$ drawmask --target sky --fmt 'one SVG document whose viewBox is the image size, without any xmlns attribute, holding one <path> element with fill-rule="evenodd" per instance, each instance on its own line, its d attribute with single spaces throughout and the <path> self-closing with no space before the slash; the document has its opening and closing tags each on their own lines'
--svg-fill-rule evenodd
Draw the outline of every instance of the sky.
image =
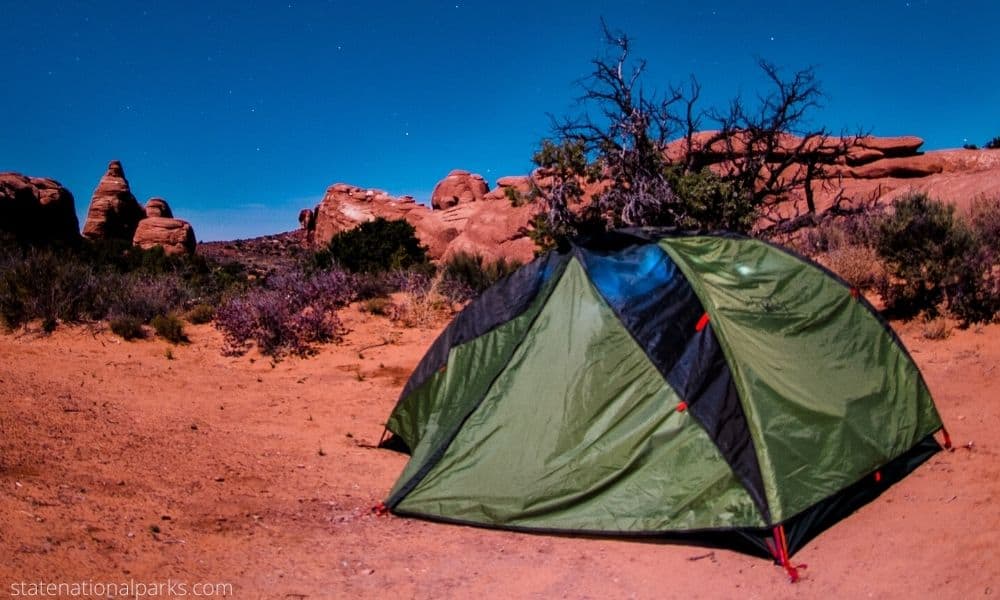
<svg viewBox="0 0 1000 600">
<path fill-rule="evenodd" d="M 705 106 L 720 105 L 738 93 L 751 99 L 763 86 L 756 60 L 763 57 L 789 71 L 813 66 L 825 93 L 824 106 L 810 114 L 812 122 L 835 131 L 865 129 L 877 135 L 919 135 L 929 150 L 980 144 L 1000 133 L 1000 53 L 995 42 L 1000 3 L 993 0 L 739 1 L 440 1 L 387 2 L 301 1 L 28 2 L 0 0 L 0 19 L 4 24 L 3 92 L 0 97 L 0 170 L 56 179 L 73 192 L 82 225 L 92 193 L 110 160 L 121 160 L 134 195 L 142 202 L 155 195 L 167 199 L 177 217 L 190 221 L 201 241 L 242 238 L 296 229 L 298 210 L 316 205 L 328 186 L 339 181 L 427 201 L 436 182 L 456 167 L 482 174 L 492 187 L 499 176 L 529 173 L 533 149 L 550 131 L 549 116 L 578 113 L 579 80 L 591 72 L 590 59 L 603 53 L 600 19 L 631 36 L 635 55 L 648 60 L 646 89 L 656 90 L 694 75 L 702 84 Z"/>
</svg>

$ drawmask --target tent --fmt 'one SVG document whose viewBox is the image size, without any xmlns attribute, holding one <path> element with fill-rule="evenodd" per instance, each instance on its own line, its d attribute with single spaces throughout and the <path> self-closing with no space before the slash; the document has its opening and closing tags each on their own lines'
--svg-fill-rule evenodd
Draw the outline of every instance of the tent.
<svg viewBox="0 0 1000 600">
<path fill-rule="evenodd" d="M 462 311 L 434 342 L 413 373 L 387 423 L 390 440 L 412 455 L 384 505 L 395 514 L 507 529 L 594 535 L 651 536 L 729 547 L 774 558 L 797 576 L 787 558 L 821 531 L 870 500 L 941 449 L 933 435 L 943 426 L 923 378 L 900 340 L 858 292 L 819 265 L 762 241 L 729 234 L 676 234 L 655 228 L 611 232 L 546 254 L 494 285 Z"/>
</svg>

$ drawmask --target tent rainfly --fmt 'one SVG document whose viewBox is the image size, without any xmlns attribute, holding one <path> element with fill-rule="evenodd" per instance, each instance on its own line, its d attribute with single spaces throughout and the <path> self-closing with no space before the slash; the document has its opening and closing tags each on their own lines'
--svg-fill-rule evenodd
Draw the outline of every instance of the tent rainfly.
<svg viewBox="0 0 1000 600">
<path fill-rule="evenodd" d="M 795 581 L 799 575 L 788 558 L 817 534 L 882 492 L 941 449 L 933 434 L 944 428 L 923 378 L 900 340 L 858 292 L 820 266 L 767 243 L 731 234 L 682 234 L 647 228 L 615 231 L 542 256 L 491 287 L 462 311 L 434 342 L 413 373 L 386 425 L 391 435 L 382 445 L 403 449 L 412 456 L 384 504 L 394 514 L 458 523 L 529 531 L 666 538 L 732 548 L 776 559 Z"/>
</svg>

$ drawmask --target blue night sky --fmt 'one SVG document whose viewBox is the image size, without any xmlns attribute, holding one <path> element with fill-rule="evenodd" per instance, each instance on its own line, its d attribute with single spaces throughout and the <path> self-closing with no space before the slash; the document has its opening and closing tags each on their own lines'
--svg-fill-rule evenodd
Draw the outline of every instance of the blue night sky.
<svg viewBox="0 0 1000 600">
<path fill-rule="evenodd" d="M 589 59 L 602 52 L 600 18 L 633 37 L 635 54 L 649 59 L 649 87 L 697 76 L 708 104 L 718 104 L 739 92 L 751 98 L 761 82 L 754 57 L 766 58 L 790 70 L 814 65 L 828 99 L 813 121 L 835 130 L 865 128 L 878 135 L 919 134 L 931 150 L 980 143 L 1000 133 L 1000 54 L 995 43 L 1000 4 L 991 0 L 945 1 L 938 0 L 714 2 L 649 1 L 499 2 L 303 2 L 19 2 L 0 0 L 4 37 L 4 92 L 0 96 L 0 170 L 56 178 L 74 193 L 82 223 L 91 194 L 110 159 L 120 159 L 137 198 L 166 197 L 176 215 L 192 222 L 200 240 L 232 239 L 295 229 L 298 209 L 316 204 L 329 184 L 343 182 L 427 199 L 435 183 L 454 167 L 479 172 L 493 185 L 498 176 L 528 173 L 533 148 L 550 127 L 547 114 L 572 112 L 576 80 L 590 72 Z"/>
</svg>

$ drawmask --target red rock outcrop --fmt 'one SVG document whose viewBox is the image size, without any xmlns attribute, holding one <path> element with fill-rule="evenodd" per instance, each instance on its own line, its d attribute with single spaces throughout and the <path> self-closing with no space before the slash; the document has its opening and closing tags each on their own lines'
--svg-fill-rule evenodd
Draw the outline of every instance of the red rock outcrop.
<svg viewBox="0 0 1000 600">
<path fill-rule="evenodd" d="M 321 202 L 309 213 L 309 208 L 300 212 L 300 224 L 309 232 L 309 236 L 315 245 L 324 245 L 337 233 L 378 217 L 393 219 L 404 218 L 410 212 L 416 210 L 430 212 L 428 207 L 417 204 L 412 198 L 407 196 L 396 198 L 381 190 L 367 189 L 343 183 L 337 183 L 328 188 Z"/>
<path fill-rule="evenodd" d="M 911 156 L 917 154 L 920 148 L 923 144 L 923 139 L 914 136 L 881 137 L 869 136 L 865 136 L 858 139 L 856 144 L 858 147 L 881 152 L 883 156 L 890 157 Z"/>
<path fill-rule="evenodd" d="M 167 202 L 163 198 L 157 197 L 153 197 L 148 200 L 145 206 L 145 214 L 147 218 L 152 217 L 174 218 L 172 212 Z"/>
<path fill-rule="evenodd" d="M 196 240 L 191 223 L 175 218 L 167 201 L 159 197 L 150 198 L 143 209 L 132 193 L 120 161 L 112 160 L 95 190 L 89 207 L 87 219 L 84 226 L 83 235 L 89 239 L 117 239 L 126 240 L 143 249 L 161 246 L 168 255 L 189 254 L 195 252 Z"/>
<path fill-rule="evenodd" d="M 872 178 L 844 178 L 831 181 L 817 195 L 820 209 L 829 204 L 834 196 L 839 195 L 850 199 L 886 203 L 906 194 L 916 192 L 926 193 L 934 198 L 957 205 L 960 210 L 966 210 L 971 202 L 978 197 L 1000 197 L 1000 151 L 982 150 L 942 150 L 929 152 L 911 159 L 897 159 L 919 161 L 914 163 L 902 163 L 907 168 L 893 168 L 880 172 L 868 171 Z M 870 163 L 872 169 L 893 158 Z M 907 173 L 907 177 L 901 177 L 900 173 Z M 880 174 L 889 176 L 873 177 Z"/>
<path fill-rule="evenodd" d="M 444 211 L 435 211 L 449 230 L 459 231 L 457 235 L 450 240 L 440 257 L 444 260 L 458 252 L 464 252 L 481 255 L 489 262 L 502 258 L 526 263 L 533 259 L 536 247 L 533 241 L 524 234 L 524 228 L 539 209 L 538 205 L 527 204 L 514 207 L 507 199 L 502 201 L 480 202 L 459 205 Z"/>
<path fill-rule="evenodd" d="M 113 239 L 132 240 L 139 222 L 147 215 L 132 193 L 120 162 L 115 159 L 109 163 L 106 173 L 101 179 L 93 194 L 82 234 L 89 239 Z"/>
<path fill-rule="evenodd" d="M 884 158 L 865 164 L 848 168 L 843 171 L 845 176 L 861 179 L 905 178 L 925 177 L 937 173 L 941 173 L 944 169 L 942 162 L 934 155 L 925 154 L 915 156 L 892 158 Z"/>
<path fill-rule="evenodd" d="M 31 177 L 16 173 L 0 173 L 0 230 L 9 233 L 19 240 L 30 243 L 73 242 L 79 240 L 79 224 L 75 211 L 74 199 L 71 193 L 54 180 L 45 178 Z"/>
<path fill-rule="evenodd" d="M 313 246 L 323 245 L 336 233 L 377 217 L 408 220 L 433 259 L 443 259 L 461 251 L 481 254 L 488 259 L 507 258 L 526 262 L 533 257 L 535 246 L 523 231 L 541 207 L 536 203 L 513 206 L 507 194 L 509 188 L 525 196 L 534 184 L 544 188 L 551 183 L 543 172 L 537 171 L 530 176 L 503 177 L 497 181 L 497 188 L 477 196 L 471 193 L 464 198 L 451 193 L 459 187 L 446 188 L 445 200 L 438 194 L 438 206 L 451 205 L 434 210 L 407 197 L 396 198 L 381 190 L 368 190 L 345 184 L 332 185 L 316 209 L 303 209 L 299 221 Z M 921 139 L 913 136 L 891 138 L 864 137 L 857 140 L 843 160 L 830 166 L 828 180 L 816 182 L 814 189 L 818 210 L 826 209 L 837 198 L 859 201 L 887 202 L 905 193 L 920 191 L 963 207 L 979 195 L 1000 196 L 1000 151 L 949 150 L 920 153 Z M 710 163 L 719 164 L 731 159 L 725 148 L 713 146 Z M 602 190 L 607 182 L 585 183 L 585 201 Z M 802 200 L 800 189 L 788 198 L 788 214 L 793 215 Z M 666 150 L 667 157 L 678 158 L 682 142 L 673 142 Z M 783 153 L 802 141 L 788 135 L 782 142 Z M 699 143 L 711 140 L 712 131 L 696 134 L 694 140 Z M 463 171 L 456 171 L 458 181 L 476 177 Z"/>
<path fill-rule="evenodd" d="M 487 193 L 483 196 L 483 200 L 504 200 L 513 197 L 523 201 L 530 194 L 532 187 L 530 176 L 508 176 L 497 179 L 497 187 Z"/>
<path fill-rule="evenodd" d="M 829 138 L 825 140 L 810 140 L 804 143 L 802 138 L 785 134 L 767 160 L 776 162 L 786 159 L 796 149 L 831 154 L 847 143 L 846 155 L 829 171 L 831 175 L 863 179 L 890 177 L 921 177 L 941 171 L 932 159 L 925 159 L 918 151 L 924 140 L 916 136 L 883 137 L 865 136 L 854 139 Z M 716 131 L 695 132 L 691 140 L 691 150 L 700 154 L 705 163 L 712 165 L 723 164 L 736 158 L 746 149 L 747 142 L 738 134 L 729 141 L 720 140 Z M 679 139 L 668 144 L 663 152 L 672 163 L 682 160 L 688 150 L 687 140 Z"/>
<path fill-rule="evenodd" d="M 196 245 L 196 241 L 193 229 L 189 223 L 179 219 L 163 217 L 148 217 L 139 221 L 132 241 L 134 245 L 144 249 L 150 249 L 157 246 L 161 246 L 166 254 L 173 255 L 190 254 L 194 252 Z"/>
<path fill-rule="evenodd" d="M 311 244 L 317 247 L 326 244 L 335 234 L 379 217 L 390 219 L 404 219 L 414 226 L 417 236 L 428 249 L 429 256 L 433 259 L 444 258 L 459 250 L 480 254 L 491 260 L 504 257 L 525 262 L 533 258 L 534 244 L 520 231 L 538 208 L 530 206 L 513 207 L 508 199 L 464 203 L 436 211 L 414 201 L 412 197 L 394 197 L 381 190 L 369 190 L 346 184 L 339 183 L 329 187 L 323 199 L 315 209 L 305 209 L 300 212 L 300 220 Z"/>
<path fill-rule="evenodd" d="M 445 209 L 463 203 L 479 201 L 490 191 L 488 185 L 482 176 L 462 170 L 453 170 L 443 179 L 437 183 L 432 193 L 431 200 L 432 207 L 436 209 Z"/>
</svg>

